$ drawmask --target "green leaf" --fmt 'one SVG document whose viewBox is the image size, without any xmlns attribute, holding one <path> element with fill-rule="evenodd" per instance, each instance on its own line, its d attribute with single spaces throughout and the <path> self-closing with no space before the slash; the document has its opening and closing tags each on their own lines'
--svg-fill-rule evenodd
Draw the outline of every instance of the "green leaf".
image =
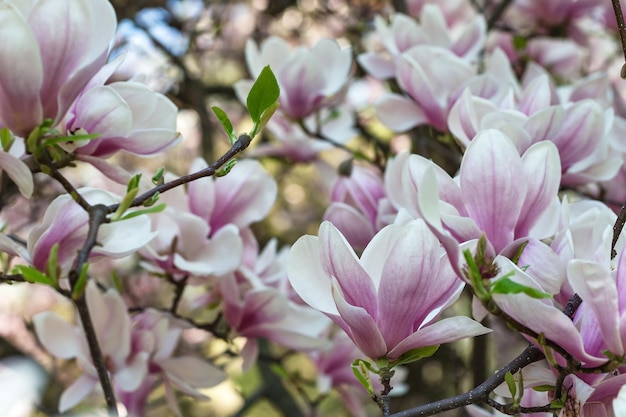
<svg viewBox="0 0 626 417">
<path fill-rule="evenodd" d="M 22 265 L 18 265 L 13 268 L 13 273 L 21 274 L 27 282 L 36 283 L 47 285 L 52 287 L 56 287 L 56 282 L 35 268 L 30 266 Z"/>
<path fill-rule="evenodd" d="M 111 280 L 114 287 L 116 288 L 117 292 L 121 294 L 123 291 L 123 286 L 121 281 L 118 276 L 116 271 L 112 269 L 111 274 Z"/>
<path fill-rule="evenodd" d="M 370 363 L 364 360 L 360 359 L 356 359 L 351 366 L 354 374 L 357 379 L 364 387 L 367 391 L 371 398 L 375 395 L 369 372 L 372 367 Z"/>
<path fill-rule="evenodd" d="M 541 291 L 512 281 L 509 277 L 513 275 L 513 271 L 495 282 L 494 282 L 491 288 L 491 294 L 516 294 L 523 293 L 527 295 L 532 298 L 540 299 L 545 298 L 551 298 L 551 295 L 547 293 Z"/>
<path fill-rule="evenodd" d="M 280 94 L 280 89 L 276 79 L 268 64 L 263 69 L 254 83 L 247 97 L 247 105 L 249 113 L 254 123 L 258 125 L 261 120 L 261 116 L 265 111 L 276 103 Z"/>
<path fill-rule="evenodd" d="M 256 136 L 261 132 L 271 117 L 279 106 L 279 102 L 277 100 L 274 104 L 269 107 L 262 113 L 259 121 L 255 123 L 253 128 L 250 133 L 250 137 L 254 138 Z"/>
<path fill-rule="evenodd" d="M 525 48 L 528 43 L 528 39 L 526 37 L 519 35 L 515 35 L 512 40 L 515 50 L 519 51 Z"/>
<path fill-rule="evenodd" d="M 146 207 L 150 207 L 154 205 L 159 199 L 160 198 L 160 194 L 161 193 L 157 192 L 156 193 L 152 195 L 153 196 L 143 202 L 143 206 Z"/>
<path fill-rule="evenodd" d="M 63 136 L 45 139 L 42 144 L 45 147 L 67 142 L 84 141 L 94 139 L 100 136 L 99 134 L 81 134 L 77 135 Z"/>
<path fill-rule="evenodd" d="M 518 264 L 520 258 L 524 250 L 528 244 L 530 242 L 526 241 L 519 246 L 516 252 L 511 260 L 513 263 Z"/>
<path fill-rule="evenodd" d="M 132 204 L 132 202 L 137 193 L 138 193 L 139 189 L 138 187 L 131 188 L 131 182 L 132 184 L 135 177 L 129 182 L 128 189 L 126 194 L 120 203 L 118 208 L 111 218 L 114 221 L 120 220 L 124 214 Z"/>
<path fill-rule="evenodd" d="M 51 280 L 56 284 L 58 280 L 60 272 L 60 268 L 58 264 L 58 256 L 59 242 L 54 243 L 50 251 L 47 263 L 47 273 Z"/>
<path fill-rule="evenodd" d="M 428 346 L 416 348 L 409 351 L 400 356 L 397 360 L 391 362 L 390 367 L 395 367 L 400 365 L 409 363 L 414 362 L 423 358 L 429 357 L 433 355 L 438 349 L 440 345 L 431 345 L 433 346 Z"/>
<path fill-rule="evenodd" d="M 228 174 L 232 169 L 235 165 L 237 161 L 236 159 L 232 159 L 225 163 L 224 165 L 219 171 L 215 172 L 215 177 L 222 177 Z"/>
<path fill-rule="evenodd" d="M 130 212 L 125 215 L 121 218 L 118 220 L 124 220 L 139 216 L 140 215 L 146 214 L 157 213 L 162 211 L 166 208 L 166 204 L 165 203 L 161 203 L 161 204 L 144 209 L 142 209 Z"/>
<path fill-rule="evenodd" d="M 232 124 L 227 114 L 220 108 L 216 106 L 212 106 L 211 108 L 217 117 L 228 136 L 230 141 L 231 145 L 234 144 L 237 139 L 237 136 L 234 129 Z"/>
<path fill-rule="evenodd" d="M 131 178 L 127 186 L 127 193 L 129 193 L 136 189 L 138 189 L 140 180 L 141 180 L 142 174 L 138 173 Z"/>
<path fill-rule="evenodd" d="M 15 140 L 15 138 L 7 127 L 3 127 L 0 131 L 0 143 L 2 147 L 2 149 L 7 153 L 10 149 Z"/>
<path fill-rule="evenodd" d="M 515 398 L 516 394 L 516 384 L 515 379 L 511 373 L 510 371 L 506 373 L 504 377 L 512 398 Z"/>
<path fill-rule="evenodd" d="M 162 165 L 162 167 L 160 167 L 152 178 L 151 180 L 154 185 L 158 186 L 163 184 L 164 182 L 164 177 L 165 169 Z"/>
<path fill-rule="evenodd" d="M 539 385 L 532 387 L 532 389 L 538 392 L 548 392 L 553 391 L 557 388 L 553 385 Z"/>
<path fill-rule="evenodd" d="M 86 287 L 87 283 L 88 274 L 87 273 L 89 267 L 89 263 L 84 263 L 81 268 L 80 274 L 78 279 L 72 291 L 72 299 L 78 299 L 82 295 L 85 287 Z"/>
</svg>

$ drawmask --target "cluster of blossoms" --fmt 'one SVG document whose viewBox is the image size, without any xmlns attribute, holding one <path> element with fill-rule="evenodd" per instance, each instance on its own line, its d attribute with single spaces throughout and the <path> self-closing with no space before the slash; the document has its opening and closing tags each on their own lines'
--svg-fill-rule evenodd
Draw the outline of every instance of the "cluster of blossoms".
<svg viewBox="0 0 626 417">
<path fill-rule="evenodd" d="M 406 12 L 373 17 L 366 50 L 353 60 L 352 50 L 329 38 L 294 48 L 277 35 L 244 47 L 250 76 L 263 79 L 269 64 L 280 92 L 261 108 L 251 98 L 260 84 L 244 79 L 235 85 L 236 95 L 247 104 L 255 126 L 276 140 L 258 145 L 248 154 L 260 159 L 267 156 L 322 167 L 321 152 L 338 147 L 346 159 L 333 181 L 317 236 L 307 235 L 280 249 L 278 239 L 260 239 L 252 225 L 269 217 L 279 194 L 277 182 L 256 158 L 233 163 L 233 153 L 218 167 L 198 157 L 190 164 L 189 177 L 159 172 L 150 184 L 110 161 L 121 152 L 142 156 L 158 155 L 180 142 L 175 104 L 138 81 L 113 81 L 124 57 L 109 59 L 110 43 L 116 31 L 115 11 L 108 0 L 0 0 L 0 35 L 8 42 L 0 50 L 0 170 L 15 187 L 17 204 L 41 200 L 45 206 L 41 219 L 6 217 L 0 238 L 2 282 L 27 281 L 69 299 L 79 315 L 74 322 L 50 309 L 31 317 L 38 343 L 54 358 L 74 359 L 81 373 L 61 394 L 58 407 L 61 413 L 83 403 L 101 387 L 110 412 L 143 417 L 158 386 L 163 385 L 168 405 L 176 415 L 183 415 L 173 391 L 199 398 L 228 377 L 227 364 L 202 358 L 193 341 L 225 341 L 222 357 L 238 356 L 245 372 L 263 357 L 266 342 L 306 358 L 316 368 L 316 387 L 322 397 L 333 389 L 341 394 L 349 410 L 360 417 L 367 391 L 388 414 L 388 393 L 401 385 L 401 365 L 432 355 L 441 345 L 492 332 L 480 322 L 492 314 L 523 335 L 545 359 L 525 367 L 494 393 L 512 400 L 511 412 L 532 415 L 626 416 L 626 251 L 614 206 L 626 199 L 625 90 L 613 73 L 618 43 L 605 1 L 518 0 L 503 9 L 489 1 L 478 11 L 472 1 L 407 1 Z M 380 123 L 399 135 L 389 143 L 372 135 L 362 123 L 362 109 L 373 110 Z M 77 163 L 95 167 L 104 177 L 75 186 L 67 178 Z M 235 148 L 242 142 L 222 109 L 214 110 Z M 59 183 L 66 192 L 46 201 L 46 175 Z M 471 312 L 456 303 L 466 288 L 473 294 Z M 100 182 L 127 184 L 126 194 L 104 190 Z M 372 142 L 357 151 L 352 140 L 361 133 Z M 469 408 L 473 416 L 498 415 L 477 407 Z M 159 280 L 142 288 L 141 277 Z M 165 306 L 157 296 L 170 289 Z M 356 65 L 368 76 L 356 80 Z M 115 273 L 126 261 L 123 280 Z"/>
</svg>

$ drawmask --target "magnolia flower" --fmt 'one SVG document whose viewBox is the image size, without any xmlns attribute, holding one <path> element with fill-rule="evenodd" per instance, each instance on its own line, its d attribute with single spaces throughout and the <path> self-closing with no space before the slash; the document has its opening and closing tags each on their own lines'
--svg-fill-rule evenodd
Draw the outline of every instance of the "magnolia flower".
<svg viewBox="0 0 626 417">
<path fill-rule="evenodd" d="M 121 62 L 119 59 L 104 67 L 87 85 L 71 108 L 66 119 L 66 128 L 69 133 L 98 134 L 97 138 L 86 141 L 77 141 L 70 147 L 79 155 L 87 155 L 97 157 L 107 157 L 120 150 L 140 155 L 151 155 L 163 151 L 179 142 L 181 136 L 176 130 L 177 107 L 166 97 L 152 90 L 143 84 L 129 81 L 104 84 Z"/>
<path fill-rule="evenodd" d="M 108 0 L 37 0 L 33 1 L 5 1 L 0 4 L 0 37 L 6 42 L 0 53 L 0 124 L 7 127 L 17 135 L 25 137 L 45 119 L 51 119 L 54 125 L 61 120 L 73 102 L 92 76 L 105 64 L 110 41 L 115 33 L 116 23 L 114 10 Z"/>
<path fill-rule="evenodd" d="M 409 97 L 402 96 L 390 93 L 380 98 L 376 104 L 377 115 L 384 124 L 394 131 L 403 131 L 419 125 L 428 124 L 441 131 L 447 131 L 447 121 L 449 108 L 455 97 L 460 93 L 459 89 L 475 74 L 475 69 L 471 65 L 448 50 L 440 47 L 422 45 L 418 45 L 403 53 L 397 63 L 396 78 L 401 89 L 407 93 Z"/>
<path fill-rule="evenodd" d="M 386 177 L 387 190 L 393 203 L 415 217 L 425 218 L 431 226 L 438 222 L 444 226 L 457 244 L 476 239 L 484 234 L 498 254 L 518 239 L 531 237 L 541 239 L 548 237 L 555 231 L 551 221 L 558 214 L 559 204 L 557 194 L 560 181 L 560 162 L 556 147 L 551 142 L 543 142 L 533 145 L 521 156 L 506 135 L 494 129 L 480 131 L 467 149 L 462 161 L 458 178 L 454 179 L 430 161 L 416 155 L 399 157 Z M 444 244 L 446 238 L 439 236 Z"/>
<path fill-rule="evenodd" d="M 70 195 L 65 194 L 55 198 L 47 209 L 42 222 L 32 230 L 28 237 L 27 246 L 30 256 L 32 265 L 41 270 L 45 270 L 50 251 L 54 244 L 59 244 L 58 255 L 58 264 L 64 269 L 69 268 L 74 260 L 78 251 L 85 243 L 89 227 L 89 214 L 75 202 Z M 150 230 L 151 224 L 150 218 L 146 215 L 141 215 L 129 219 L 102 224 L 98 232 L 97 244 L 91 252 L 91 257 L 100 257 L 104 256 L 115 258 L 126 256 L 138 250 L 152 240 L 157 233 Z M 119 203 L 120 198 L 106 191 L 86 187 L 78 190 L 79 194 L 88 202 L 93 205 L 100 204 L 110 205 Z"/>
<path fill-rule="evenodd" d="M 257 160 L 244 160 L 239 162 L 228 175 L 218 178 L 203 178 L 188 184 L 188 205 L 189 211 L 207 221 L 211 228 L 211 233 L 215 233 L 227 224 L 232 224 L 241 229 L 265 217 L 275 202 L 277 191 L 277 185 L 275 181 Z M 192 165 L 191 171 L 195 172 L 206 167 L 206 162 L 197 158 Z"/>
<path fill-rule="evenodd" d="M 358 165 L 353 165 L 349 176 L 341 176 L 334 185 L 331 196 L 331 203 L 325 213 L 323 218 L 334 224 L 355 248 L 363 249 L 380 228 L 379 203 L 386 195 L 383 182 L 379 173 Z"/>
<path fill-rule="evenodd" d="M 103 357 L 107 358 L 107 367 L 117 388 L 123 391 L 133 391 L 138 388 L 148 372 L 148 364 L 149 352 L 133 349 L 131 333 L 131 320 L 124 302 L 119 294 L 114 289 L 102 294 L 93 281 L 89 281 L 85 294 L 94 329 Z M 37 315 L 32 319 L 38 337 L 43 346 L 56 357 L 64 359 L 76 358 L 79 366 L 84 371 L 83 375 L 66 388 L 60 398 L 59 409 L 62 413 L 78 404 L 98 386 L 99 380 L 82 328 L 72 325 L 54 313 L 47 311 Z"/>
<path fill-rule="evenodd" d="M 486 35 L 486 23 L 483 15 L 477 14 L 467 22 L 457 25 L 454 29 L 448 26 L 442 8 L 446 7 L 439 4 L 427 4 L 420 10 L 419 23 L 410 16 L 399 13 L 392 15 L 390 24 L 386 23 L 382 17 L 376 16 L 374 22 L 376 30 L 387 53 L 391 56 L 391 60 L 380 54 L 370 52 L 359 55 L 358 61 L 368 73 L 378 78 L 386 79 L 394 76 L 396 66 L 395 62 L 404 52 L 417 45 L 427 45 L 441 47 L 447 49 L 470 62 L 474 60 L 483 46 Z"/>
<path fill-rule="evenodd" d="M 453 317 L 434 322 L 444 308 L 452 304 L 459 296 L 465 283 L 457 279 L 446 258 L 442 253 L 439 243 L 421 220 L 414 220 L 402 226 L 389 225 L 376 234 L 359 259 L 341 233 L 330 222 L 325 222 L 320 226 L 319 237 L 303 236 L 293 245 L 288 265 L 288 275 L 293 287 L 304 301 L 329 317 L 342 328 L 365 355 L 374 360 L 384 358 L 394 360 L 412 349 L 446 343 L 486 333 L 490 331 L 468 317 Z"/>
<path fill-rule="evenodd" d="M 251 74 L 256 78 L 264 67 L 269 64 L 275 74 L 281 89 L 280 102 L 280 110 L 289 117 L 295 120 L 303 119 L 324 107 L 333 103 L 333 99 L 340 93 L 347 83 L 352 64 L 351 49 L 341 49 L 334 40 L 326 39 L 320 40 L 316 45 L 309 49 L 301 47 L 294 50 L 290 48 L 287 42 L 277 37 L 270 37 L 262 43 L 259 49 L 251 39 L 246 45 L 246 61 Z M 250 82 L 239 82 L 237 89 L 246 89 Z"/>
</svg>

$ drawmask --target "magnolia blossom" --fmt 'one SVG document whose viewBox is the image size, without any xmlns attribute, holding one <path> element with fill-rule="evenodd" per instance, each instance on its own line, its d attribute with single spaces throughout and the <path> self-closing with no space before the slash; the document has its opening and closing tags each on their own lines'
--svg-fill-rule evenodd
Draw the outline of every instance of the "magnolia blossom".
<svg viewBox="0 0 626 417">
<path fill-rule="evenodd" d="M 148 371 L 149 351 L 135 351 L 131 344 L 131 322 L 125 303 L 117 292 L 111 289 L 103 295 L 92 280 L 86 288 L 86 300 L 103 357 L 107 358 L 107 367 L 117 388 L 126 391 L 132 391 L 138 388 Z M 39 339 L 46 349 L 55 356 L 64 359 L 76 358 L 79 366 L 85 372 L 61 394 L 59 410 L 63 412 L 75 406 L 94 390 L 99 381 L 82 328 L 71 324 L 52 312 L 42 312 L 32 319 Z"/>
<path fill-rule="evenodd" d="M 204 398 L 196 388 L 213 386 L 225 379 L 225 373 L 203 360 L 189 356 L 173 357 L 182 329 L 173 325 L 169 320 L 154 311 L 149 310 L 130 318 L 126 305 L 120 295 L 113 288 L 103 294 L 91 280 L 86 287 L 86 300 L 100 348 L 120 399 L 134 415 L 143 415 L 147 396 L 152 391 L 157 380 L 162 380 L 165 386 L 169 403 L 178 416 L 182 415 L 171 392 L 174 386 L 186 394 Z M 33 322 L 40 341 L 48 351 L 57 357 L 65 359 L 75 358 L 84 373 L 62 393 L 59 408 L 62 413 L 80 403 L 98 385 L 99 380 L 82 328 L 70 324 L 52 312 L 43 312 L 34 317 Z"/>
<path fill-rule="evenodd" d="M 390 55 L 390 59 L 381 54 L 370 52 L 359 55 L 358 61 L 368 73 L 378 78 L 385 79 L 393 77 L 395 73 L 396 61 L 404 52 L 417 45 L 429 45 L 445 48 L 470 62 L 474 60 L 483 46 L 486 35 L 486 23 L 482 14 L 476 14 L 469 22 L 457 26 L 453 29 L 449 27 L 445 19 L 441 4 L 426 4 L 421 10 L 419 17 L 419 23 L 411 17 L 398 13 L 391 16 L 391 21 L 388 25 L 381 16 L 376 16 L 374 22 L 376 30 L 386 51 Z"/>
<path fill-rule="evenodd" d="M 143 84 L 129 81 L 104 84 L 120 63 L 119 59 L 104 67 L 89 83 L 68 112 L 66 123 L 67 133 L 98 134 L 97 138 L 86 141 L 77 141 L 71 146 L 78 155 L 87 155 L 97 157 L 107 157 L 120 150 L 124 150 L 139 155 L 152 155 L 163 151 L 179 142 L 180 136 L 176 129 L 177 108 L 167 97 L 153 91 Z"/>
<path fill-rule="evenodd" d="M 40 270 L 46 270 L 47 259 L 54 244 L 58 244 L 58 264 L 64 269 L 68 269 L 74 260 L 78 251 L 85 243 L 89 227 L 89 214 L 75 202 L 71 196 L 64 194 L 52 201 L 46 211 L 42 222 L 33 229 L 28 237 L 27 246 L 31 258 L 26 260 Z M 150 218 L 146 215 L 141 215 L 129 219 L 102 224 L 98 231 L 98 243 L 91 252 L 91 258 L 97 258 L 103 256 L 117 258 L 129 255 L 142 247 L 152 240 L 157 233 L 150 231 L 151 225 Z M 77 190 L 86 201 L 93 205 L 98 204 L 110 205 L 119 203 L 120 198 L 106 191 L 87 187 Z"/>
<path fill-rule="evenodd" d="M 383 204 L 382 200 L 386 197 L 383 181 L 378 172 L 359 165 L 352 165 L 349 176 L 340 176 L 333 188 L 331 195 L 331 203 L 325 213 L 323 218 L 334 224 L 355 248 L 363 249 L 371 239 L 382 226 L 384 211 L 379 212 L 379 205 Z"/>
<path fill-rule="evenodd" d="M 45 119 L 51 119 L 54 125 L 59 122 L 91 77 L 105 64 L 110 41 L 115 33 L 116 23 L 114 10 L 108 0 L 38 0 L 34 1 L 5 1 L 0 4 L 0 37 L 7 43 L 0 53 L 0 105 L 0 124 L 7 127 L 17 135 L 25 137 Z"/>
<path fill-rule="evenodd" d="M 556 147 L 551 142 L 542 142 L 532 146 L 521 156 L 506 135 L 494 129 L 489 129 L 480 132 L 471 143 L 463 158 L 458 179 L 452 179 L 443 170 L 424 158 L 416 155 L 399 157 L 393 164 L 386 179 L 387 189 L 392 202 L 413 216 L 426 218 L 427 222 L 432 223 L 429 214 L 433 214 L 443 225 L 458 244 L 479 238 L 483 233 L 497 254 L 519 239 L 531 237 L 541 239 L 551 236 L 556 228 L 552 221 L 558 216 L 559 203 L 557 195 L 560 179 L 560 163 Z M 425 173 L 430 170 L 428 179 Z M 430 192 L 436 187 L 435 193 Z"/>
<path fill-rule="evenodd" d="M 364 354 L 371 359 L 387 358 L 392 360 L 413 349 L 446 343 L 486 333 L 488 329 L 466 317 L 453 317 L 434 322 L 444 308 L 452 304 L 459 296 L 465 283 L 457 279 L 446 258 L 442 253 L 439 243 L 422 221 L 416 220 L 402 226 L 390 225 L 382 229 L 370 242 L 359 259 L 341 233 L 330 222 L 325 222 L 320 226 L 319 237 L 303 236 L 292 247 L 288 267 L 289 278 L 295 290 L 305 302 L 328 316 L 343 329 Z"/>
<path fill-rule="evenodd" d="M 302 47 L 292 50 L 287 42 L 277 37 L 270 37 L 261 44 L 260 48 L 250 39 L 246 45 L 246 61 L 251 74 L 257 78 L 264 66 L 269 65 L 275 74 L 281 89 L 280 102 L 280 111 L 293 120 L 304 119 L 322 108 L 333 104 L 335 98 L 347 84 L 348 76 L 352 66 L 351 49 L 341 49 L 334 40 L 326 39 L 321 40 L 309 50 Z M 240 81 L 239 88 L 245 88 L 243 85 Z"/>
<path fill-rule="evenodd" d="M 30 198 L 34 190 L 34 183 L 32 174 L 29 168 L 21 159 L 25 154 L 25 146 L 24 141 L 20 138 L 16 138 L 9 150 L 0 150 L 0 168 L 3 174 L 8 175 L 11 180 L 16 184 L 21 194 L 25 197 Z"/>
<path fill-rule="evenodd" d="M 377 115 L 384 124 L 395 131 L 403 131 L 418 125 L 428 124 L 441 131 L 447 131 L 447 121 L 449 108 L 460 91 L 461 87 L 475 74 L 475 70 L 471 65 L 448 50 L 440 47 L 422 45 L 418 45 L 403 53 L 397 62 L 396 77 L 399 86 L 409 97 L 402 96 L 390 93 L 381 97 L 376 104 Z"/>
</svg>

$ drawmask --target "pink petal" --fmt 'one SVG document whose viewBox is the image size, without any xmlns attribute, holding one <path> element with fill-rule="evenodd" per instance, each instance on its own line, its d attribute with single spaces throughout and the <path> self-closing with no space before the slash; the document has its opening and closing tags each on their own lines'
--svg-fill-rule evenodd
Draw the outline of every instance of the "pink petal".
<svg viewBox="0 0 626 417">
<path fill-rule="evenodd" d="M 483 131 L 477 135 L 468 148 L 461 164 L 460 175 L 461 188 L 469 216 L 476 221 L 478 227 L 483 230 L 497 253 L 514 240 L 514 231 L 521 212 L 523 199 L 526 194 L 526 183 L 522 180 L 525 176 L 522 162 L 517 150 L 505 135 L 495 130 L 489 129 Z"/>
<path fill-rule="evenodd" d="M 4 2 L 0 6 L 0 37 L 5 45 L 1 48 L 0 55 L 0 122 L 18 135 L 26 137 L 30 131 L 43 121 L 43 111 L 39 97 L 39 90 L 43 82 L 43 67 L 36 38 L 24 18 L 15 8 L 12 4 Z"/>
<path fill-rule="evenodd" d="M 377 359 L 386 356 L 388 349 L 385 341 L 373 318 L 364 308 L 348 304 L 346 301 L 333 286 L 333 290 L 332 294 L 338 309 L 340 315 L 345 322 L 346 328 L 342 326 L 352 340 L 363 353 L 372 359 Z"/>
<path fill-rule="evenodd" d="M 397 132 L 406 131 L 418 125 L 424 124 L 428 121 L 423 111 L 413 100 L 394 94 L 385 94 L 375 104 L 376 113 L 380 121 L 389 128 Z"/>
<path fill-rule="evenodd" d="M 214 386 L 224 381 L 227 375 L 220 369 L 202 359 L 189 356 L 183 356 L 176 358 L 171 358 L 160 361 L 159 365 L 163 370 L 167 376 L 178 389 L 187 394 L 197 397 L 206 397 L 196 389 L 198 388 L 206 388 Z"/>
<path fill-rule="evenodd" d="M 573 290 L 580 296 L 589 310 L 596 318 L 604 341 L 609 351 L 619 356 L 623 355 L 624 349 L 620 334 L 618 303 L 618 294 L 614 279 L 609 270 L 593 262 L 575 259 L 569 262 L 567 266 L 567 274 Z"/>
<path fill-rule="evenodd" d="M 64 391 L 59 400 L 59 412 L 63 413 L 78 404 L 94 390 L 98 382 L 97 380 L 86 375 L 82 375 L 68 387 Z"/>
<path fill-rule="evenodd" d="M 377 304 L 376 289 L 373 280 L 361 265 L 356 255 L 345 239 L 333 225 L 328 222 L 324 222 L 320 227 L 319 232 L 320 254 L 321 261 L 324 268 L 329 276 L 336 278 L 342 291 L 342 295 L 349 304 L 364 308 L 374 319 L 377 315 Z"/>
<path fill-rule="evenodd" d="M 444 343 L 449 343 L 469 337 L 475 337 L 492 331 L 479 323 L 467 317 L 461 316 L 447 318 L 420 329 L 403 340 L 392 349 L 387 356 L 392 359 L 398 358 L 403 354 L 411 350 L 416 348 L 437 345 Z"/>
<path fill-rule="evenodd" d="M 321 263 L 319 243 L 317 237 L 307 235 L 299 238 L 290 250 L 287 268 L 289 281 L 294 289 L 303 300 L 312 307 L 322 312 L 337 315 L 338 312 L 331 294 L 331 285 L 330 278 L 325 271 Z"/>
<path fill-rule="evenodd" d="M 18 187 L 22 195 L 27 198 L 30 198 L 34 189 L 34 185 L 32 173 L 26 164 L 19 159 L 7 153 L 0 151 L 0 167 L 11 179 Z"/>
<path fill-rule="evenodd" d="M 64 359 L 68 359 L 76 357 L 82 354 L 82 346 L 84 342 L 82 333 L 75 327 L 54 313 L 50 312 L 42 312 L 33 317 L 33 324 L 38 337 L 43 346 L 51 353 L 55 356 Z"/>
</svg>

